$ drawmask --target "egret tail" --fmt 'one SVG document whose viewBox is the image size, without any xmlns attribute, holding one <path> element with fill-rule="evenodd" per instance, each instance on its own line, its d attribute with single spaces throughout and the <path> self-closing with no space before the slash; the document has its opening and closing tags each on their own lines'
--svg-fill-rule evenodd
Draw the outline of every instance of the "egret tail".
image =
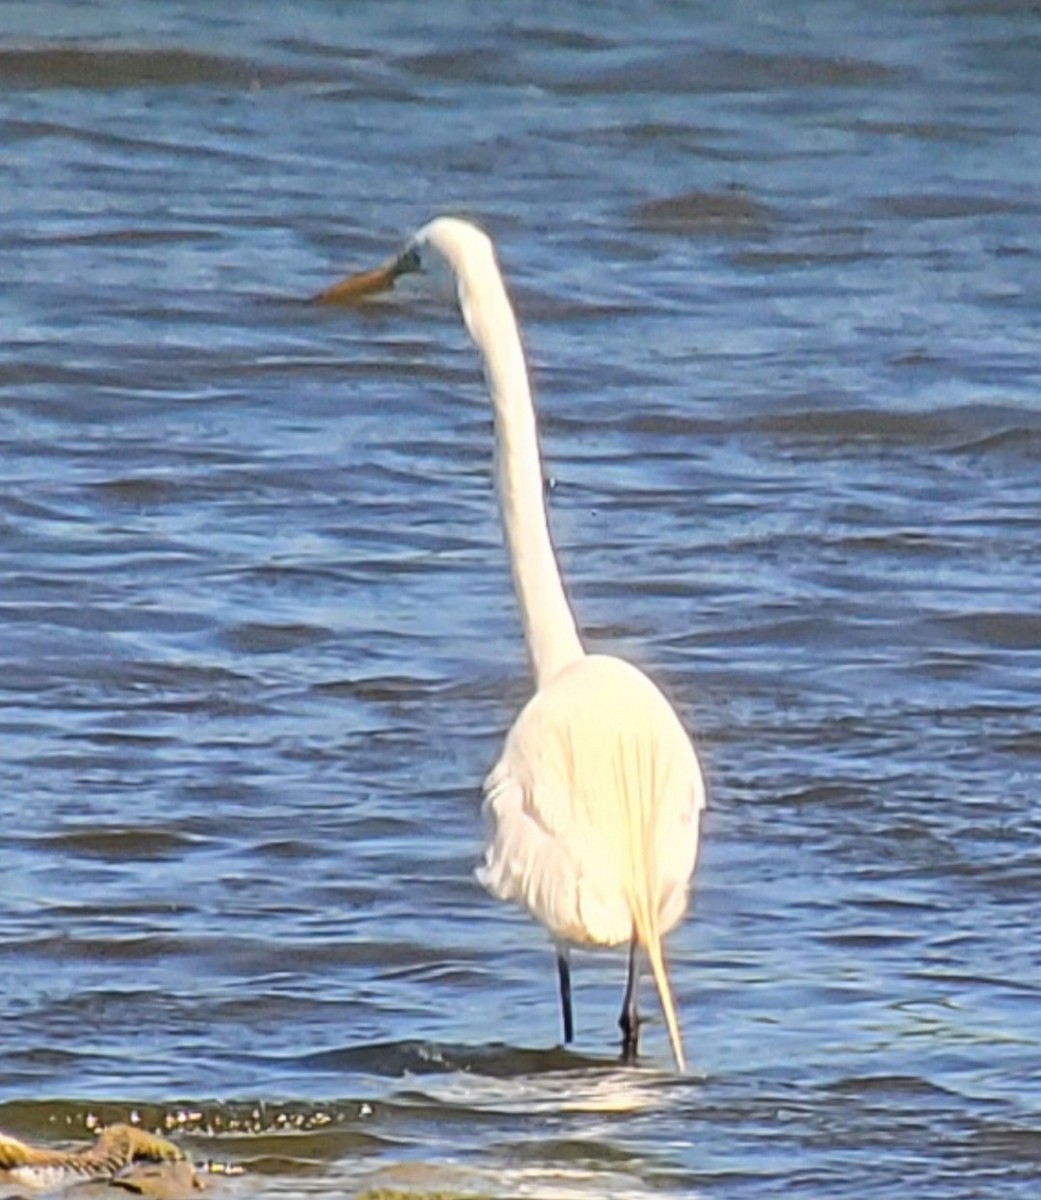
<svg viewBox="0 0 1041 1200">
<path fill-rule="evenodd" d="M 646 921 L 645 914 L 638 910 L 636 915 L 637 935 L 648 955 L 677 1068 L 681 1073 L 685 1073 L 685 1061 L 678 1020 L 664 957 L 661 938 L 656 920 Z"/>
</svg>

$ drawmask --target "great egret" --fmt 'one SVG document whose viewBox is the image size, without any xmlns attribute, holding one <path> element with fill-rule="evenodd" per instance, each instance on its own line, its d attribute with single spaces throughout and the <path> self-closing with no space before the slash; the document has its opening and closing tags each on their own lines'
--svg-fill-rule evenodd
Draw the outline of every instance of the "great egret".
<svg viewBox="0 0 1041 1200">
<path fill-rule="evenodd" d="M 322 303 L 353 303 L 365 295 L 389 289 L 400 275 L 421 271 L 430 253 L 440 256 L 454 273 L 462 315 L 482 360 L 496 418 L 498 494 L 514 584 L 536 688 L 509 732 L 500 758 L 485 780 L 483 808 L 490 832 L 478 879 L 495 898 L 519 902 L 550 931 L 556 945 L 565 1043 L 573 1040 L 569 946 L 630 946 L 629 967 L 621 1017 L 624 1061 L 632 1062 L 638 1050 L 637 988 L 641 948 L 649 957 L 677 1068 L 685 1070 L 682 1045 L 661 939 L 683 916 L 696 857 L 705 790 L 696 754 L 677 716 L 657 687 L 637 668 L 618 658 L 586 653 L 578 635 L 549 532 L 535 414 L 518 327 L 489 236 L 465 220 L 440 216 L 418 231 L 399 254 L 376 270 L 349 277 L 314 297 Z"/>
</svg>

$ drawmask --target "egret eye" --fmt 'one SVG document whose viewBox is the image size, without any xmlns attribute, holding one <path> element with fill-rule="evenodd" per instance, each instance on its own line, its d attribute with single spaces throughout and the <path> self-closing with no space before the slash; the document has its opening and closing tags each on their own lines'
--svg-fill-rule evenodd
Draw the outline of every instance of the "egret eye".
<svg viewBox="0 0 1041 1200">
<path fill-rule="evenodd" d="M 404 250 L 395 265 L 397 274 L 420 273 L 424 272 L 424 265 L 418 247 L 411 245 Z"/>
</svg>

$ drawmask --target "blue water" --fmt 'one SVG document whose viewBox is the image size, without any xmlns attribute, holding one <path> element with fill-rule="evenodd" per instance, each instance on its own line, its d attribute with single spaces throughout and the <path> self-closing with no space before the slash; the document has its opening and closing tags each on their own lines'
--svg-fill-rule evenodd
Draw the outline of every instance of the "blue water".
<svg viewBox="0 0 1041 1200">
<path fill-rule="evenodd" d="M 0 336 L 0 1111 L 0 1129 L 46 1141 L 83 1139 L 95 1117 L 172 1129 L 195 1157 L 243 1165 L 248 1194 L 342 1196 L 376 1184 L 486 1196 L 1035 1197 L 1041 1176 L 1039 817 L 1041 569 L 1041 131 L 1035 114 L 1041 23 L 1029 3 L 480 6 L 445 4 L 82 5 L 57 1 L 0 11 Z M 640 1069 L 616 1064 L 623 955 L 577 954 L 575 1051 L 561 1051 L 552 951 L 534 923 L 486 897 L 471 876 L 480 851 L 479 783 L 530 686 L 490 482 L 492 421 L 477 362 L 450 301 L 418 283 L 349 313 L 300 303 L 346 271 L 375 265 L 439 211 L 475 216 L 496 237 L 524 327 L 540 405 L 554 535 L 588 645 L 633 658 L 664 685 L 695 735 L 712 787 L 691 914 L 668 946 L 692 1071 L 675 1078 L 661 1024 L 648 1026 Z"/>
</svg>

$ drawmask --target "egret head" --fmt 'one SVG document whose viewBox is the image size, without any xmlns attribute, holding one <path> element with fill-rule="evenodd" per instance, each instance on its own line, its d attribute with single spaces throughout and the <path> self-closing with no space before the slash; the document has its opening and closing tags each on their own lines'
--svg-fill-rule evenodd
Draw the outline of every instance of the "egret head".
<svg viewBox="0 0 1041 1200">
<path fill-rule="evenodd" d="M 411 237 L 399 253 L 375 269 L 351 275 L 317 294 L 313 299 L 316 303 L 351 306 L 369 296 L 390 290 L 401 276 L 416 273 L 440 274 L 447 265 L 460 285 L 473 271 L 495 265 L 494 249 L 488 236 L 476 226 L 460 218 L 438 217 L 424 226 Z"/>
</svg>

